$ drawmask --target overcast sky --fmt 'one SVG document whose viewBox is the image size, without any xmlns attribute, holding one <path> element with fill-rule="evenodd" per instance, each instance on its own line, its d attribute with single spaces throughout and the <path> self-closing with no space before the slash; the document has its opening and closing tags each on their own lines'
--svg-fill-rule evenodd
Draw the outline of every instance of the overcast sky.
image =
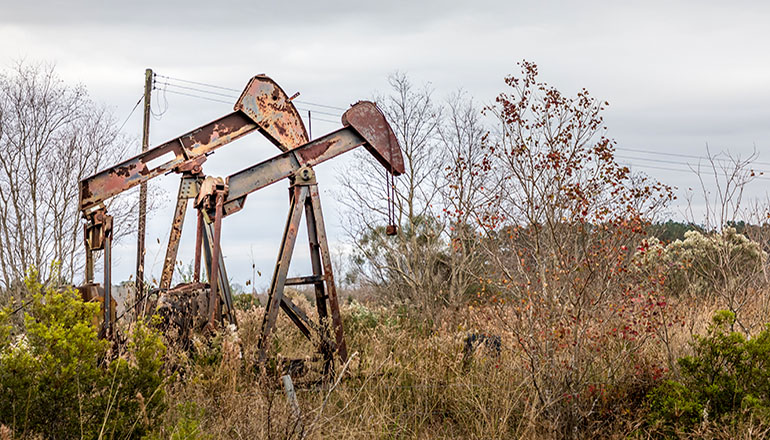
<svg viewBox="0 0 770 440">
<path fill-rule="evenodd" d="M 770 5 L 745 1 L 642 2 L 396 1 L 276 2 L 218 1 L 16 1 L 2 0 L 0 11 L 0 65 L 4 68 L 19 60 L 56 62 L 58 73 L 68 82 L 85 84 L 94 100 L 113 108 L 117 119 L 124 121 L 142 92 L 145 67 L 162 75 L 241 89 L 254 74 L 267 73 L 290 94 L 301 92 L 299 100 L 343 108 L 356 101 L 387 90 L 387 75 L 397 70 L 407 73 L 417 85 L 429 81 L 440 99 L 462 87 L 479 103 L 489 103 L 504 89 L 503 76 L 516 72 L 516 62 L 525 59 L 538 63 L 542 78 L 569 94 L 584 86 L 594 95 L 611 103 L 605 116 L 610 136 L 618 140 L 620 160 L 684 191 L 698 182 L 681 162 L 698 162 L 675 154 L 704 156 L 707 143 L 713 151 L 727 150 L 746 156 L 756 147 L 761 161 L 770 162 Z M 256 284 L 263 288 L 269 281 L 287 209 L 286 184 L 280 183 L 249 197 L 245 210 L 224 220 L 223 246 L 230 276 L 241 285 L 251 278 L 251 259 L 262 273 Z M 152 146 L 231 111 L 232 105 L 177 95 L 155 93 L 153 108 L 163 115 L 151 121 Z M 216 152 L 205 165 L 206 174 L 224 176 L 277 153 L 276 148 L 254 134 Z M 178 180 L 168 175 L 157 184 L 168 194 L 164 206 L 149 220 L 147 266 L 156 277 L 160 273 Z M 343 250 L 340 208 L 332 196 L 338 168 L 332 161 L 317 168 L 332 249 Z M 115 249 L 115 279 L 126 279 L 134 270 L 134 239 L 127 239 Z M 181 260 L 191 261 L 194 236 L 190 216 L 180 252 Z M 306 271 L 307 246 L 299 240 L 292 274 Z M 318 120 L 313 123 L 313 136 L 339 128 L 340 124 Z M 141 118 L 137 111 L 123 130 L 139 139 Z M 765 196 L 766 180 L 753 183 L 751 196 Z M 319 118 L 339 122 L 339 116 L 317 114 Z M 299 107 L 339 113 L 306 104 Z"/>
</svg>

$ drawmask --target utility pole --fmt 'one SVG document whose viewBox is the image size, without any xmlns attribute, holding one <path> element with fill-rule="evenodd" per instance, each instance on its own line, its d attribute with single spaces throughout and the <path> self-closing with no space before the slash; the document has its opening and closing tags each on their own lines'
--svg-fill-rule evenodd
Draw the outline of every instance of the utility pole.
<svg viewBox="0 0 770 440">
<path fill-rule="evenodd" d="M 147 191 L 147 183 L 143 182 L 140 186 L 138 224 L 137 251 L 136 276 L 136 291 L 135 304 L 137 305 L 144 292 L 144 277 L 145 243 Z M 151 93 L 153 86 L 153 70 L 148 68 L 145 72 L 144 105 L 143 131 L 142 142 L 142 152 L 147 151 L 149 146 L 149 130 L 151 107 Z"/>
</svg>

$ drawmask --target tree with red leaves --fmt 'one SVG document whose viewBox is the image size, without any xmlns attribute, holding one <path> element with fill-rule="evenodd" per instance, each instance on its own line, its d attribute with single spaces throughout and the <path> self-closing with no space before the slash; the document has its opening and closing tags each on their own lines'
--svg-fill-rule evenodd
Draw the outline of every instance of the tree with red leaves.
<svg viewBox="0 0 770 440">
<path fill-rule="evenodd" d="M 478 217 L 485 236 L 484 245 L 489 262 L 486 282 L 494 303 L 504 305 L 497 309 L 515 349 L 522 351 L 530 378 L 543 412 L 556 419 L 566 434 L 596 415 L 598 394 L 589 390 L 601 389 L 602 379 L 619 374 L 659 323 L 657 308 L 662 307 L 654 292 L 642 291 L 628 274 L 627 263 L 652 217 L 673 198 L 671 187 L 635 174 L 615 160 L 615 141 L 606 136 L 602 113 L 609 103 L 596 99 L 583 88 L 572 97 L 539 80 L 535 63 L 521 62 L 521 75 L 504 79 L 509 88 L 485 111 L 498 121 L 498 131 L 487 139 L 481 165 L 497 182 L 487 188 L 486 203 Z"/>
</svg>

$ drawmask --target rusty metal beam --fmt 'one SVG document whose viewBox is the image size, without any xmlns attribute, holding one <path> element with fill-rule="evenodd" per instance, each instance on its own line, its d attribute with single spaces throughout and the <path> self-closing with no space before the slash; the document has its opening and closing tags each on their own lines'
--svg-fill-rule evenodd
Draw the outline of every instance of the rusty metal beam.
<svg viewBox="0 0 770 440">
<path fill-rule="evenodd" d="M 210 152 L 256 129 L 257 125 L 247 116 L 240 112 L 234 112 L 199 128 L 83 180 L 80 183 L 80 209 L 85 210 L 143 182 L 171 171 L 189 160 Z"/>
<path fill-rule="evenodd" d="M 85 211 L 126 190 L 160 175 L 175 170 L 189 161 L 209 153 L 226 144 L 257 129 L 284 152 L 296 146 L 306 143 L 308 139 L 307 133 L 298 112 L 284 92 L 278 85 L 266 76 L 256 76 L 250 81 L 235 106 L 235 111 L 196 129 L 85 179 L 80 182 L 80 209 Z"/>
<path fill-rule="evenodd" d="M 197 196 L 197 182 L 198 178 L 194 176 L 183 176 L 180 182 L 176 207 L 172 223 L 164 264 L 159 285 L 160 289 L 169 289 L 171 283 L 181 237 L 189 199 Z"/>
<path fill-rule="evenodd" d="M 343 362 L 347 359 L 347 350 L 342 331 L 342 325 L 326 236 L 314 172 L 310 169 L 307 173 L 300 173 L 292 183 L 291 191 L 290 210 L 269 292 L 268 302 L 263 320 L 259 343 L 258 358 L 261 364 L 265 359 L 268 343 L 276 322 L 279 305 L 305 336 L 311 339 L 310 328 L 318 335 L 319 349 L 324 358 L 324 372 L 331 372 L 333 368 L 333 359 L 335 351 Z M 306 216 L 313 275 L 293 278 L 286 277 L 290 263 L 303 210 Z M 285 285 L 314 283 L 316 290 L 316 307 L 319 318 L 317 323 L 310 320 L 303 311 L 284 296 Z M 331 311 L 331 327 L 334 331 L 334 340 L 330 339 L 327 323 Z"/>
<path fill-rule="evenodd" d="M 321 276 L 312 275 L 314 276 L 307 276 L 299 277 L 287 278 L 285 284 L 286 286 L 297 285 L 301 285 L 316 284 L 324 281 L 324 278 Z"/>
<path fill-rule="evenodd" d="M 367 141 L 366 148 L 385 168 L 395 175 L 399 175 L 405 173 L 405 168 L 402 153 L 396 137 L 383 113 L 372 101 L 359 101 L 344 113 L 342 117 L 343 126 L 353 126 Z"/>
<path fill-rule="evenodd" d="M 242 209 L 246 195 L 291 176 L 304 166 L 312 166 L 330 159 L 358 147 L 366 142 L 354 129 L 348 127 L 338 130 L 288 152 L 283 153 L 265 161 L 243 170 L 228 177 L 229 192 L 225 202 L 224 211 L 225 215 L 229 215 Z"/>
<path fill-rule="evenodd" d="M 226 216 L 242 209 L 247 195 L 271 184 L 291 176 L 302 167 L 311 167 L 351 150 L 362 145 L 392 172 L 398 174 L 404 172 L 403 158 L 397 141 L 384 116 L 372 102 L 363 101 L 356 104 L 345 112 L 342 119 L 346 127 L 331 133 L 231 175 L 228 179 L 230 190 L 225 201 L 224 212 Z"/>
<path fill-rule="evenodd" d="M 225 305 L 229 323 L 238 325 L 233 307 L 232 294 L 230 290 L 229 283 L 223 256 L 220 244 L 220 249 L 218 261 L 218 268 L 217 270 L 219 282 L 218 289 L 222 301 Z M 207 271 L 209 284 L 212 285 L 212 269 L 213 257 L 212 253 L 214 240 L 214 220 L 208 217 L 204 210 L 199 211 L 203 211 L 202 226 L 202 247 L 204 252 L 206 264 L 205 265 Z"/>
<path fill-rule="evenodd" d="M 197 219 L 195 249 L 194 264 L 193 281 L 196 283 L 200 283 L 200 274 L 201 252 L 202 243 L 204 232 L 204 224 L 203 213 L 201 210 L 197 210 Z"/>
<path fill-rule="evenodd" d="M 111 310 L 112 302 L 112 276 L 111 269 L 112 247 L 112 238 L 113 234 L 112 225 L 112 216 L 106 216 L 106 222 L 103 246 L 104 271 L 103 269 L 104 281 L 104 336 L 110 339 L 114 333 L 114 324 L 112 318 L 113 314 Z"/>
<path fill-rule="evenodd" d="M 296 186 L 291 189 L 292 194 L 289 214 L 286 223 L 279 253 L 270 287 L 268 300 L 261 328 L 260 338 L 258 344 L 258 361 L 261 365 L 265 361 L 267 353 L 267 345 L 278 315 L 279 308 L 283 296 L 285 283 L 291 258 L 296 240 L 307 188 Z"/>
<path fill-rule="evenodd" d="M 304 312 L 289 299 L 282 295 L 280 305 L 284 311 L 304 335 L 309 339 L 311 339 L 310 327 L 317 332 L 319 331 L 318 326 L 313 323 Z"/>
<path fill-rule="evenodd" d="M 347 359 L 347 348 L 344 338 L 342 321 L 340 314 L 337 293 L 333 273 L 333 268 L 331 260 L 320 201 L 320 195 L 316 184 L 310 185 L 309 194 L 310 203 L 312 207 L 313 217 L 313 221 L 316 232 L 317 243 L 321 258 L 323 267 L 323 273 L 326 283 L 326 296 L 331 310 L 332 326 L 335 333 L 336 346 L 338 355 L 344 363 Z"/>
<path fill-rule="evenodd" d="M 221 231 L 222 209 L 226 187 L 216 191 L 215 195 L 216 199 L 214 223 L 214 232 L 212 246 L 212 255 L 210 291 L 209 310 L 209 325 L 213 328 L 215 324 L 219 304 L 218 289 L 221 283 L 219 281 L 219 263 L 221 249 L 220 245 L 221 241 Z"/>
</svg>

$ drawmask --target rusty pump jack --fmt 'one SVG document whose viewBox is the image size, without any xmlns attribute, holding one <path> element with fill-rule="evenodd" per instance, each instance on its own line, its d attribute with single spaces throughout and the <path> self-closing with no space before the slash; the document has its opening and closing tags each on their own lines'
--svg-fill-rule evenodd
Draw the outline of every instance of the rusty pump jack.
<svg viewBox="0 0 770 440">
<path fill-rule="evenodd" d="M 98 289 L 98 284 L 94 283 L 94 251 L 103 250 L 104 276 L 104 321 L 103 334 L 110 335 L 113 330 L 114 313 L 111 309 L 111 245 L 113 230 L 113 217 L 107 213 L 105 202 L 112 197 L 153 178 L 171 172 L 182 174 L 179 196 L 161 281 L 161 288 L 169 288 L 175 260 L 169 261 L 168 255 L 175 257 L 184 217 L 187 200 L 186 196 L 195 196 L 203 176 L 201 167 L 208 154 L 238 138 L 258 130 L 282 151 L 287 151 L 308 141 L 307 133 L 298 112 L 287 95 L 273 80 L 262 74 L 252 78 L 234 106 L 233 112 L 187 133 L 80 181 L 79 207 L 85 220 L 84 239 L 86 250 L 85 284 L 80 290 Z M 207 268 L 214 286 L 219 286 L 223 292 L 229 320 L 234 323 L 235 318 L 223 261 L 211 252 L 211 247 L 207 245 Z M 214 235 L 211 227 L 206 226 L 206 240 L 208 244 L 212 243 Z M 206 223 L 199 219 L 199 224 Z"/>
<path fill-rule="evenodd" d="M 393 176 L 404 173 L 404 162 L 398 142 L 384 115 L 372 102 L 360 101 L 342 115 L 343 128 L 231 175 L 226 180 L 208 177 L 209 184 L 200 191 L 195 205 L 215 223 L 214 230 L 219 231 L 223 217 L 242 210 L 248 194 L 284 179 L 290 179 L 290 208 L 269 292 L 269 297 L 261 328 L 258 359 L 261 366 L 265 361 L 268 341 L 275 326 L 279 306 L 307 338 L 311 338 L 311 329 L 318 335 L 326 366 L 331 365 L 335 351 L 343 362 L 347 359 L 347 355 L 331 263 L 315 174 L 313 166 L 363 145 Z M 287 278 L 290 263 L 303 210 L 306 217 L 313 275 L 303 277 Z M 285 285 L 314 285 L 319 322 L 314 322 L 283 293 Z M 213 238 L 214 253 L 219 252 L 219 232 Z M 329 313 L 334 334 L 334 341 L 328 336 Z M 395 232 L 395 226 L 388 225 L 389 234 Z M 200 254 L 196 249 L 196 266 Z M 211 305 L 215 297 L 212 286 Z"/>
</svg>

